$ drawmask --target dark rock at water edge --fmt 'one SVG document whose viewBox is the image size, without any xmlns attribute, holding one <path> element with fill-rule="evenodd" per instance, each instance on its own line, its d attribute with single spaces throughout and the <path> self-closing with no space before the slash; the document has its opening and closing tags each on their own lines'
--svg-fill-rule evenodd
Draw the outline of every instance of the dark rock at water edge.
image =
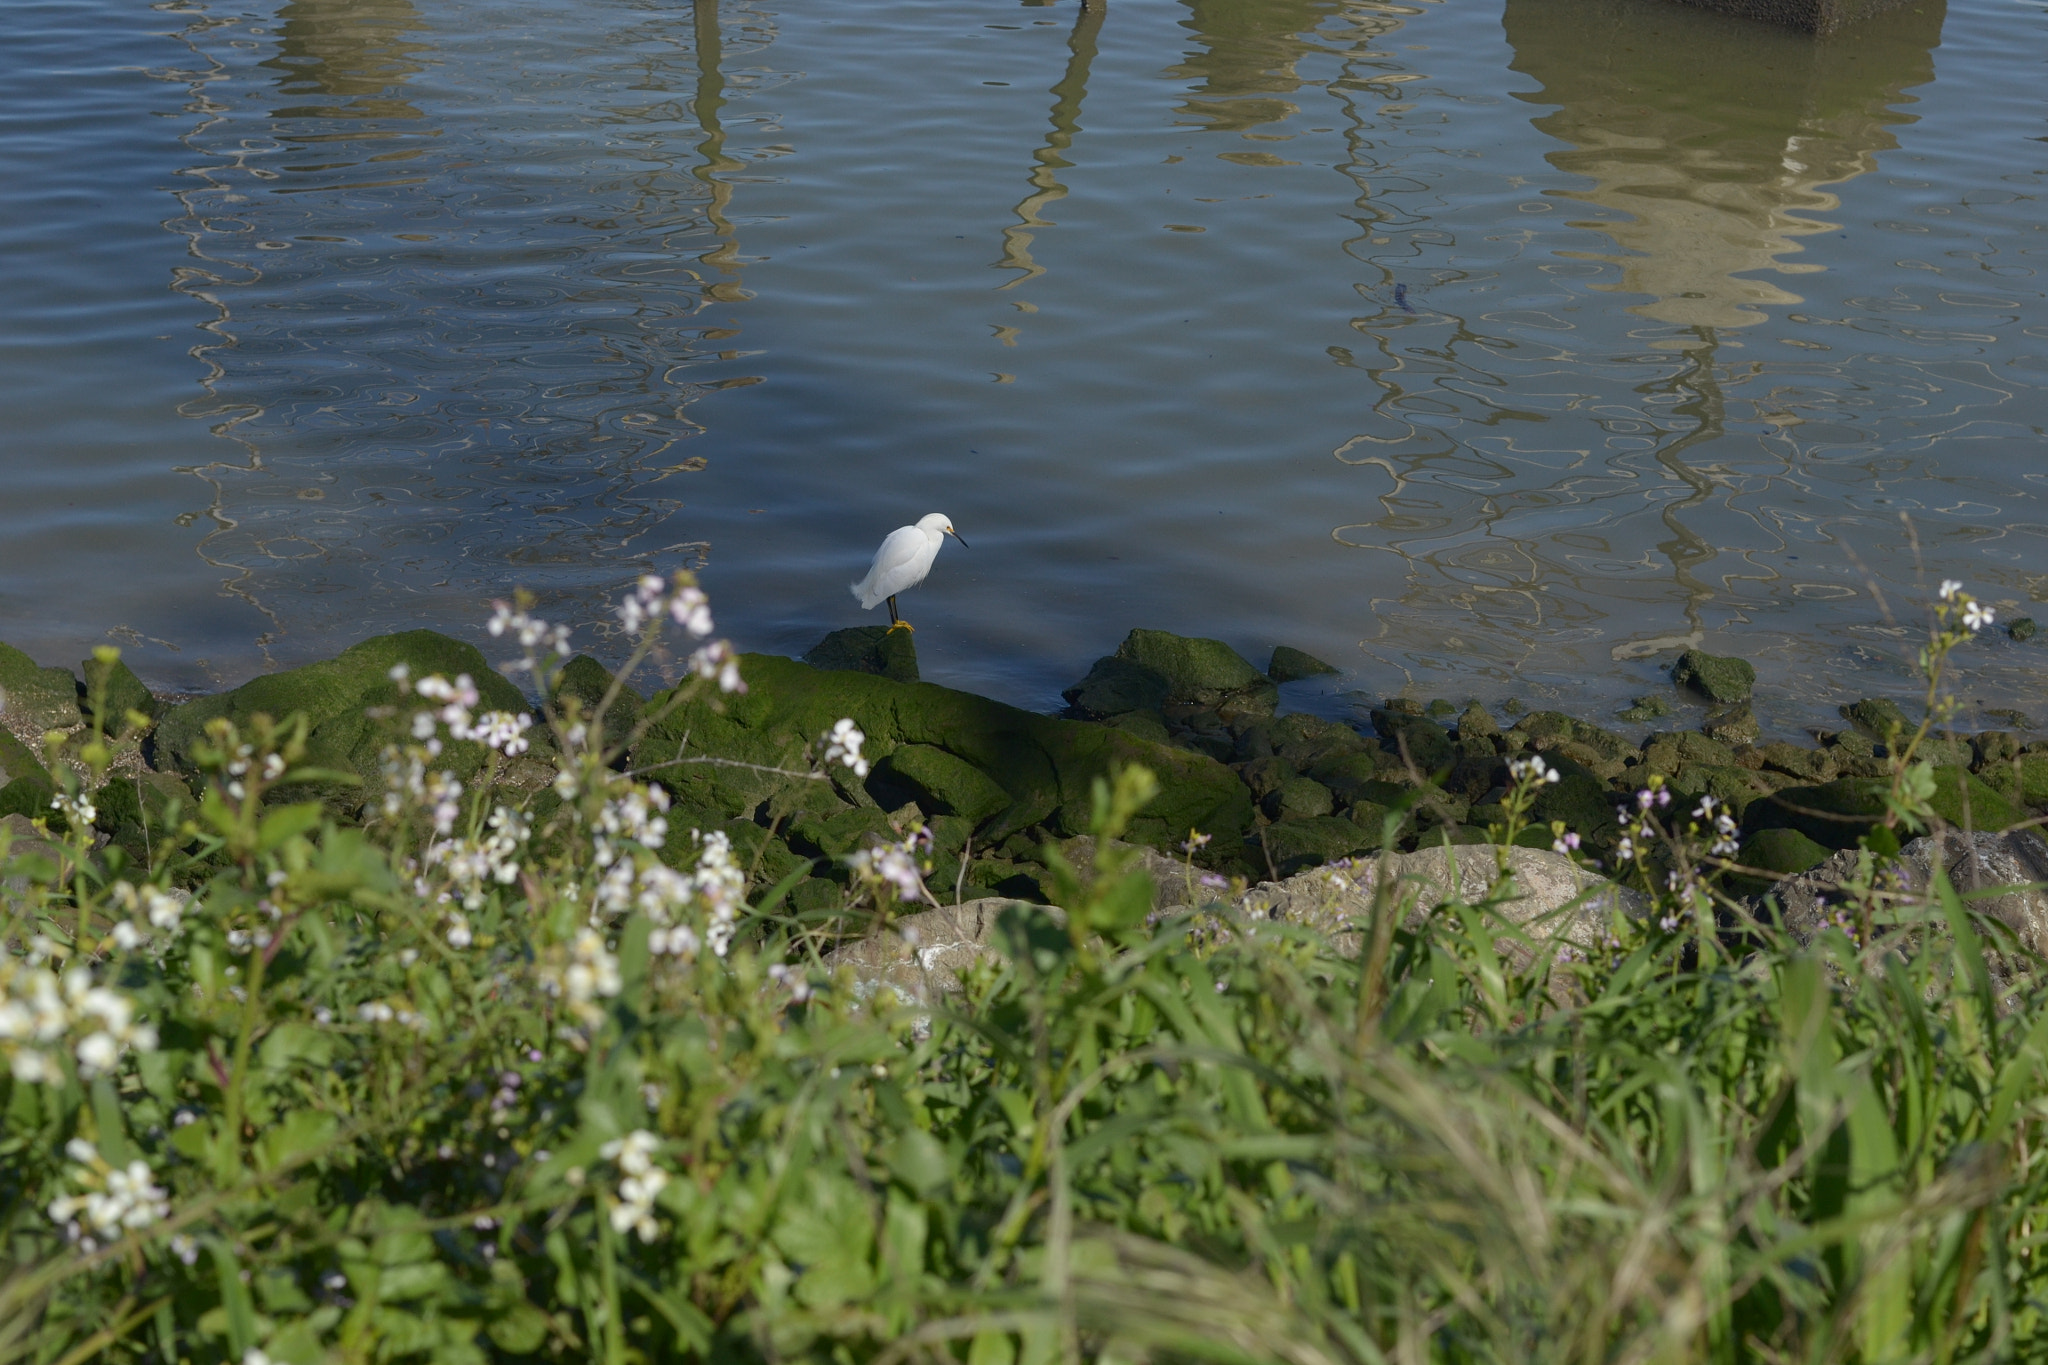
<svg viewBox="0 0 2048 1365">
<path fill-rule="evenodd" d="M 1271 681 L 1228 645 L 1218 640 L 1179 636 L 1163 631 L 1139 629 L 1131 631 L 1115 653 L 1116 658 L 1150 670 L 1166 681 L 1167 702 L 1213 707 L 1237 694 L 1269 689 Z"/>
<path fill-rule="evenodd" d="M 1683 654 L 1672 668 L 1673 682 L 1691 690 L 1710 701 L 1726 706 L 1750 699 L 1755 683 L 1755 670 L 1747 661 L 1732 657 L 1713 656 L 1695 648 Z"/>
<path fill-rule="evenodd" d="M 803 656 L 804 661 L 819 669 L 831 671 L 849 671 L 885 677 L 897 682 L 915 682 L 919 680 L 918 663 L 912 631 L 881 626 L 861 626 L 832 631 Z"/>
<path fill-rule="evenodd" d="M 0 711 L 9 720 L 31 726 L 38 730 L 67 729 L 80 723 L 83 718 L 80 708 L 78 681 L 69 671 L 59 668 L 41 668 L 24 652 L 4 644 L 0 644 Z"/>
<path fill-rule="evenodd" d="M 1840 714 L 1854 726 L 1856 731 L 1880 743 L 1889 743 L 1896 737 L 1912 735 L 1916 726 L 1896 703 L 1884 698 L 1867 698 L 1839 707 Z"/>
<path fill-rule="evenodd" d="M 1284 645 L 1274 648 L 1266 675 L 1275 683 L 1287 683 L 1315 676 L 1338 674 L 1340 670 L 1320 659 L 1301 650 Z"/>
<path fill-rule="evenodd" d="M 1112 656 L 1097 660 L 1083 680 L 1062 694 L 1078 714 L 1091 718 L 1107 719 L 1129 714 L 1157 715 L 1169 699 L 1170 687 L 1164 676 L 1149 667 Z"/>
<path fill-rule="evenodd" d="M 2008 634 L 2013 641 L 2023 643 L 2033 638 L 2038 632 L 2038 625 L 2031 617 L 2020 617 L 2011 622 L 2008 627 Z"/>
<path fill-rule="evenodd" d="M 308 764 L 358 774 L 367 786 L 345 788 L 338 784 L 298 796 L 318 795 L 343 807 L 360 803 L 380 779 L 380 755 L 386 731 L 366 710 L 396 705 L 401 695 L 389 673 L 396 664 L 406 664 L 414 680 L 436 674 L 452 679 L 467 673 L 480 693 L 479 710 L 528 711 L 526 700 L 515 686 L 491 668 L 477 647 L 426 629 L 374 637 L 357 644 L 335 658 L 253 680 L 229 692 L 198 698 L 170 709 L 154 733 L 155 766 L 197 773 L 196 749 L 204 742 L 206 722 L 222 716 L 245 728 L 259 712 L 279 721 L 298 712 L 308 720 Z M 482 766 L 485 751 L 478 743 L 459 741 L 448 744 L 438 762 L 465 781 Z"/>
</svg>

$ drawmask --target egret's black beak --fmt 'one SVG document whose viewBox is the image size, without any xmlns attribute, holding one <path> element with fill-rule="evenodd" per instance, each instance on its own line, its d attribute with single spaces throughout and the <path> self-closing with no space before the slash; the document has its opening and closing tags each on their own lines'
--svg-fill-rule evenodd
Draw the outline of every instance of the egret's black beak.
<svg viewBox="0 0 2048 1365">
<path fill-rule="evenodd" d="M 948 527 L 946 534 L 950 535 L 961 543 L 964 548 L 971 548 L 965 540 L 955 531 Z"/>
</svg>

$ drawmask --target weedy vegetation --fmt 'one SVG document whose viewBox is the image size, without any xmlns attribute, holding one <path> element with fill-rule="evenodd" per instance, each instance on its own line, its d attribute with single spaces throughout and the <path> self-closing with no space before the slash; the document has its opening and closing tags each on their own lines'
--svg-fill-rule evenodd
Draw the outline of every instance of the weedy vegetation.
<svg viewBox="0 0 2048 1365">
<path fill-rule="evenodd" d="M 1064 915 L 1018 903 L 956 997 L 921 1005 L 829 969 L 821 948 L 914 908 L 923 896 L 917 836 L 858 855 L 859 914 L 821 927 L 755 883 L 723 836 L 670 827 L 659 773 L 624 770 L 630 736 L 604 733 L 610 702 L 481 715 L 468 679 L 395 677 L 383 790 L 358 794 L 362 825 L 337 823 L 330 794 L 350 778 L 305 767 L 303 721 L 214 727 L 198 804 L 161 811 L 145 858 L 94 844 L 89 796 L 128 743 L 99 728 L 52 746 L 59 789 L 45 840 L 9 850 L 0 997 L 1 1360 L 9 1362 L 760 1361 L 873 1362 L 1950 1362 L 2048 1357 L 2042 1236 L 2048 1014 L 2034 976 L 1994 993 L 1978 918 L 1942 879 L 1921 899 L 1867 896 L 1804 948 L 1718 894 L 1729 851 L 1725 819 L 1645 789 L 1620 866 L 1653 900 L 1590 953 L 1504 927 L 1501 886 L 1428 912 L 1385 886 L 1348 956 L 1306 929 L 1238 920 L 1227 904 L 1165 916 L 1112 842 L 1151 795 L 1139 769 L 1098 787 L 1095 875 L 1064 874 Z M 644 660 L 678 629 L 694 643 L 681 696 L 744 685 L 693 584 L 644 580 L 622 608 Z M 1866 886 L 1928 815 L 1924 774 L 1903 742 L 1889 814 L 1865 847 Z M 564 633 L 508 605 L 492 629 L 522 647 L 541 696 L 568 648 Z M 502 789 L 502 762 L 545 745 L 561 776 L 538 796 Z M 866 763 L 850 723 L 819 737 L 803 782 Z M 1965 630 L 1950 592 L 1927 660 L 1931 684 Z M 467 782 L 440 766 L 455 744 L 485 752 Z M 1519 812 L 1542 763 L 1517 768 Z"/>
</svg>

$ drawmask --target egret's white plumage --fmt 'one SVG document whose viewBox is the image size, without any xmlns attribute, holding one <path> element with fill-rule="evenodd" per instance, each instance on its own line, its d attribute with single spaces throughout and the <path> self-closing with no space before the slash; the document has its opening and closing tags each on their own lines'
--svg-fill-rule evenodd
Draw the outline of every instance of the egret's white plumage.
<svg viewBox="0 0 2048 1365">
<path fill-rule="evenodd" d="M 878 550 L 865 577 L 849 587 L 863 609 L 870 609 L 886 600 L 890 606 L 892 622 L 901 623 L 893 600 L 896 595 L 920 584 L 929 573 L 944 536 L 951 535 L 965 544 L 944 513 L 932 513 L 921 518 L 915 525 L 898 528 L 887 536 Z"/>
</svg>

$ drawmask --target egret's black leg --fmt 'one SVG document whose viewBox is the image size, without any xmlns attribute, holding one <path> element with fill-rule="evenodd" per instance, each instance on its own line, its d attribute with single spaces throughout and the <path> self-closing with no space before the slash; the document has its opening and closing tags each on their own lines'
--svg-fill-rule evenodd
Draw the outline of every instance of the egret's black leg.
<svg viewBox="0 0 2048 1365">
<path fill-rule="evenodd" d="M 891 618 L 891 631 L 900 628 L 906 630 L 914 629 L 908 622 L 901 619 L 898 610 L 895 596 L 891 595 L 887 600 L 887 604 Z"/>
</svg>

